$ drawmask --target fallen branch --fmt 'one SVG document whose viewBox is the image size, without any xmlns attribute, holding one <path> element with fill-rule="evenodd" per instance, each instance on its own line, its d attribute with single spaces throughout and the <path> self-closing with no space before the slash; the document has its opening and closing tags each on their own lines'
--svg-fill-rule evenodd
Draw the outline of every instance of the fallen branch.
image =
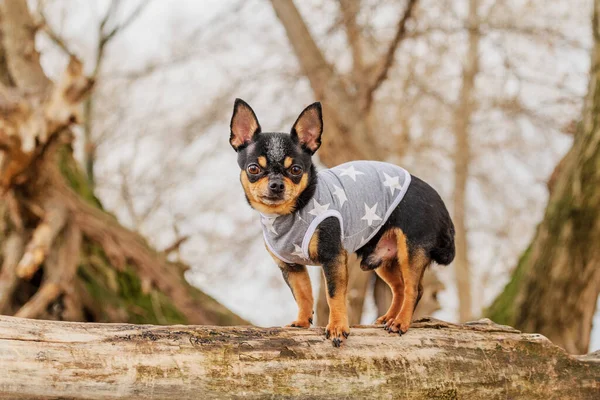
<svg viewBox="0 0 600 400">
<path fill-rule="evenodd" d="M 540 335 L 522 334 L 514 329 L 484 320 L 462 326 L 429 319 L 414 323 L 410 331 L 401 338 L 374 327 L 355 327 L 344 348 L 336 349 L 324 338 L 322 329 L 174 326 L 74 323 L 56 322 L 0 317 L 0 364 L 4 370 L 0 377 L 0 398 L 145 399 L 196 399 L 253 397 L 320 398 L 362 398 L 367 397 L 423 399 L 427 398 L 470 399 L 522 398 L 533 399 L 597 399 L 600 391 L 600 360 L 599 356 L 572 357 Z"/>
<path fill-rule="evenodd" d="M 21 235 L 13 231 L 5 241 L 2 253 L 4 257 L 3 263 L 0 272 L 0 314 L 7 313 L 13 293 L 18 283 L 18 278 L 16 270 L 18 262 L 22 256 L 24 244 Z"/>
<path fill-rule="evenodd" d="M 49 304 L 56 300 L 60 295 L 73 290 L 72 288 L 78 265 L 79 257 L 79 251 L 81 244 L 81 233 L 77 227 L 72 224 L 66 229 L 64 241 L 51 255 L 46 262 L 44 281 L 34 296 L 25 304 L 24 304 L 14 316 L 25 318 L 36 318 L 41 316 L 46 310 Z"/>
<path fill-rule="evenodd" d="M 66 206 L 55 200 L 49 201 L 44 206 L 46 214 L 43 220 L 34 230 L 31 241 L 29 242 L 17 268 L 17 274 L 20 278 L 29 279 L 32 277 L 46 258 L 55 239 L 65 225 L 67 218 L 67 211 Z"/>
</svg>

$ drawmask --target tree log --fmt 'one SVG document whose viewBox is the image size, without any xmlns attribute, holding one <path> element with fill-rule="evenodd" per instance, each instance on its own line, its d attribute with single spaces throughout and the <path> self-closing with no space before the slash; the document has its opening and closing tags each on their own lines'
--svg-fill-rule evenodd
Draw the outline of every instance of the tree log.
<svg viewBox="0 0 600 400">
<path fill-rule="evenodd" d="M 546 399 L 598 399 L 600 394 L 600 355 L 570 356 L 541 335 L 527 334 L 484 320 L 458 326 L 429 318 L 416 322 L 403 337 L 389 334 L 381 328 L 366 326 L 355 327 L 343 348 L 333 348 L 320 329 L 184 326 L 164 326 L 82 323 L 31 320 L 2 316 L 0 320 L 0 399 L 60 398 L 79 399 L 195 399 L 251 397 L 330 398 L 359 398 L 368 397 L 426 399 L 501 399 L 509 398 Z"/>
</svg>

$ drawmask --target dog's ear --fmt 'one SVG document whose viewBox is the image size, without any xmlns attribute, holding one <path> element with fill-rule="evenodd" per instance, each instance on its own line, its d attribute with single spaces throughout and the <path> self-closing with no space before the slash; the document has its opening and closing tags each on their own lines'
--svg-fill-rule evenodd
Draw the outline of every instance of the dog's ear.
<svg viewBox="0 0 600 400">
<path fill-rule="evenodd" d="M 317 151 L 321 144 L 321 137 L 323 129 L 322 108 L 320 102 L 315 102 L 304 109 L 292 127 L 291 134 L 292 138 L 298 142 L 303 148 L 305 150 L 311 154 L 313 154 Z"/>
<path fill-rule="evenodd" d="M 261 127 L 252 108 L 244 101 L 238 98 L 234 102 L 234 108 L 232 118 L 230 124 L 230 143 L 234 150 L 238 151 L 252 141 L 255 135 L 261 132 Z"/>
</svg>

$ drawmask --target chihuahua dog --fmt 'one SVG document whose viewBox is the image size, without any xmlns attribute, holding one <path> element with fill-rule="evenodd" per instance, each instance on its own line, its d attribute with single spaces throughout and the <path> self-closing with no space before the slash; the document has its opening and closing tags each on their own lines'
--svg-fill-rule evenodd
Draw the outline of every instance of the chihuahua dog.
<svg viewBox="0 0 600 400">
<path fill-rule="evenodd" d="M 406 333 L 423 291 L 421 281 L 425 270 L 433 261 L 442 265 L 448 265 L 455 256 L 454 226 L 443 201 L 431 186 L 396 165 L 371 161 L 354 161 L 317 173 L 311 158 L 320 147 L 323 124 L 321 105 L 316 102 L 302 111 L 289 133 L 263 132 L 253 109 L 241 99 L 236 99 L 230 126 L 230 143 L 238 155 L 238 163 L 241 169 L 240 178 L 248 203 L 261 214 L 265 244 L 291 290 L 299 309 L 297 317 L 289 326 L 307 328 L 312 324 L 314 300 L 306 265 L 321 265 L 327 285 L 326 290 L 330 312 L 325 334 L 338 348 L 349 335 L 346 299 L 348 278 L 347 253 L 355 252 L 360 257 L 362 270 L 373 270 L 391 287 L 393 298 L 387 312 L 375 321 L 391 333 Z"/>
</svg>

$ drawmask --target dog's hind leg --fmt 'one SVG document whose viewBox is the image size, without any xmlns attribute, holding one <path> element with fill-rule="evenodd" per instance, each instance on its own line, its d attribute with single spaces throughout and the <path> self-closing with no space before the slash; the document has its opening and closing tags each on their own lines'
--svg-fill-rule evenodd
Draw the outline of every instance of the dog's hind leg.
<svg viewBox="0 0 600 400">
<path fill-rule="evenodd" d="M 385 233 L 377 245 L 374 254 L 381 254 L 384 250 L 393 249 L 394 254 L 390 255 L 383 259 L 380 267 L 374 270 L 377 274 L 390 288 L 392 292 L 392 300 L 387 312 L 376 320 L 376 324 L 386 324 L 386 329 L 389 324 L 391 324 L 400 311 L 403 303 L 404 295 L 404 284 L 400 267 L 401 263 L 408 263 L 408 255 L 406 239 L 401 229 L 396 228 Z"/>
<path fill-rule="evenodd" d="M 377 269 L 375 271 L 380 278 L 389 286 L 392 292 L 392 301 L 386 313 L 378 318 L 375 323 L 378 324 L 386 324 L 386 330 L 387 328 L 387 323 L 391 323 L 399 312 L 402 305 L 404 296 L 403 289 L 403 282 L 400 270 L 400 266 L 396 260 L 383 263 L 383 265 Z"/>
<path fill-rule="evenodd" d="M 409 328 L 415 309 L 422 294 L 422 287 L 421 282 L 425 269 L 431 264 L 431 260 L 422 249 L 417 249 L 410 255 L 408 263 L 403 263 L 400 265 L 404 284 L 404 300 L 400 311 L 393 322 L 390 324 L 389 329 L 392 332 L 397 332 L 401 334 L 405 333 Z"/>
</svg>

